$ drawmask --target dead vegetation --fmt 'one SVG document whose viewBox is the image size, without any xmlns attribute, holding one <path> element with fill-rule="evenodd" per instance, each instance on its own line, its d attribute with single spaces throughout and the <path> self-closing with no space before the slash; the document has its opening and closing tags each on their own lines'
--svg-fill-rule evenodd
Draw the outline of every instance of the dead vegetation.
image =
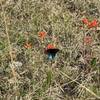
<svg viewBox="0 0 100 100">
<path fill-rule="evenodd" d="M 95 19 L 100 22 L 100 0 L 0 0 L 0 100 L 99 100 L 100 98 L 100 23 L 97 28 L 89 28 L 81 22 L 83 18 L 87 18 L 91 21 Z M 53 43 L 56 47 L 60 49 L 55 58 L 51 61 L 47 59 L 47 55 L 44 53 L 44 49 L 49 43 Z M 91 45 L 85 45 L 83 39 L 88 33 L 93 39 Z M 41 41 L 38 35 L 39 31 L 43 31 L 47 32 L 46 38 Z M 32 43 L 25 48 L 25 43 Z"/>
</svg>

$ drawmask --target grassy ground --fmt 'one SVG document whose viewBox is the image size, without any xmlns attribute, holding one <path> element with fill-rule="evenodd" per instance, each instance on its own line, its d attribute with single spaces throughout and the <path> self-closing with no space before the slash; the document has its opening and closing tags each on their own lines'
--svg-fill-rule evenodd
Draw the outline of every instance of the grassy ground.
<svg viewBox="0 0 100 100">
<path fill-rule="evenodd" d="M 87 28 L 87 26 L 83 24 L 81 20 L 84 18 L 88 18 L 91 21 L 97 19 L 100 23 L 100 0 L 0 0 L 0 100 L 99 100 L 100 98 L 100 29 L 98 24 L 98 28 Z M 47 55 L 44 52 L 44 48 L 50 43 L 51 43 L 60 49 L 56 56 L 52 61 L 47 59 Z M 87 33 L 91 35 L 93 42 L 88 46 L 84 44 L 83 38 Z M 42 41 L 37 33 L 42 31 L 47 32 L 44 40 Z M 27 42 L 32 44 L 30 46 L 25 48 L 25 43 Z M 87 59 L 86 55 L 92 56 Z"/>
</svg>

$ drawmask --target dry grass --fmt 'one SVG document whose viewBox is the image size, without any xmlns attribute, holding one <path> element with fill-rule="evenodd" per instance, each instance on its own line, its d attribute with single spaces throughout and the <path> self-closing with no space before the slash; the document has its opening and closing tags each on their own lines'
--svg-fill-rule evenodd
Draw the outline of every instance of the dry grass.
<svg viewBox="0 0 100 100">
<path fill-rule="evenodd" d="M 84 25 L 81 20 L 85 17 L 90 20 L 97 19 L 100 23 L 100 0 L 0 0 L 0 100 L 99 100 L 100 98 L 100 29 L 95 28 L 89 29 Z M 60 50 L 54 60 L 50 61 L 44 53 L 44 49 L 49 43 L 53 43 L 56 47 L 60 49 Z M 93 40 L 92 44 L 89 46 L 84 45 L 83 40 L 84 36 L 88 33 L 92 36 Z M 42 42 L 40 39 L 37 32 L 44 31 L 48 33 L 46 37 Z M 85 52 L 92 53 L 92 56 L 86 64 L 85 62 Z M 32 44 L 32 48 L 27 49 L 23 46 L 27 41 Z M 93 63 L 90 62 L 95 58 Z M 79 28 L 83 26 L 83 29 Z"/>
</svg>

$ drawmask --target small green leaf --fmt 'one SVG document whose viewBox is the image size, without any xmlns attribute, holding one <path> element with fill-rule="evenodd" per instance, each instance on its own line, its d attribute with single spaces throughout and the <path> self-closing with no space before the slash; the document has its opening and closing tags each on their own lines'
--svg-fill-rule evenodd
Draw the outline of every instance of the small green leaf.
<svg viewBox="0 0 100 100">
<path fill-rule="evenodd" d="M 18 45 L 22 46 L 25 42 L 26 41 L 24 37 L 25 36 L 20 36 L 17 41 L 17 45 Z"/>
<path fill-rule="evenodd" d="M 47 84 L 50 85 L 51 83 L 52 76 L 52 72 L 49 70 L 47 73 Z"/>
<path fill-rule="evenodd" d="M 42 87 L 44 92 L 45 91 L 49 88 L 49 87 L 51 83 L 52 78 L 52 74 L 51 70 L 49 70 L 46 72 L 47 78 L 46 76 L 46 81 L 44 82 Z"/>
<path fill-rule="evenodd" d="M 91 62 L 91 66 L 94 66 L 92 67 L 96 66 L 96 58 L 93 58 Z"/>
<path fill-rule="evenodd" d="M 2 50 L 6 47 L 5 46 L 3 42 L 0 42 L 0 50 Z"/>
</svg>

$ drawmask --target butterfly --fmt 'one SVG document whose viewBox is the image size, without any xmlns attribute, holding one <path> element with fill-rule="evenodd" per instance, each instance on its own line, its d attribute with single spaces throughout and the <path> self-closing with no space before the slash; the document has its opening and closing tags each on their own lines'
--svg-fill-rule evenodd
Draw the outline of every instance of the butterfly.
<svg viewBox="0 0 100 100">
<path fill-rule="evenodd" d="M 48 56 L 49 61 L 50 60 L 53 60 L 54 59 L 56 55 L 59 50 L 60 49 L 54 48 L 49 49 L 45 50 L 45 52 Z"/>
</svg>

